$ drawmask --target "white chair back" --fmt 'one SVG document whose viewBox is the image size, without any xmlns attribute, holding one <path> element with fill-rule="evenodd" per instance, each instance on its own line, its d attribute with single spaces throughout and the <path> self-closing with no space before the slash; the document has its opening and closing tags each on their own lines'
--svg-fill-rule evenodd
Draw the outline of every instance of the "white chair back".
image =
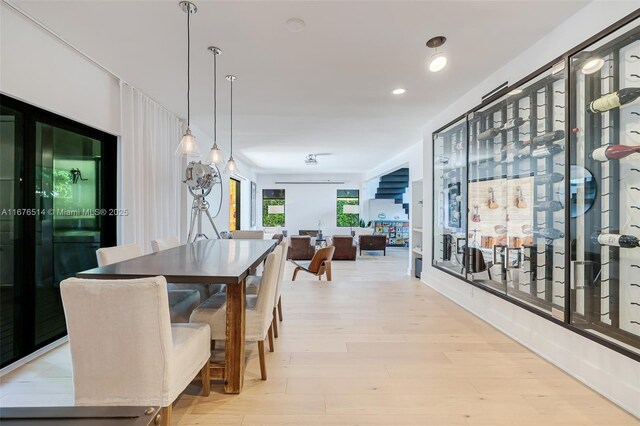
<svg viewBox="0 0 640 426">
<path fill-rule="evenodd" d="M 173 236 L 162 239 L 151 240 L 152 252 L 156 253 L 160 251 L 169 249 L 174 248 L 180 246 L 180 242 L 179 238 L 175 236 Z"/>
<path fill-rule="evenodd" d="M 288 244 L 285 238 L 279 245 L 282 249 L 283 254 L 281 257 L 279 268 L 278 276 L 275 295 L 274 306 L 277 305 L 279 299 L 281 294 L 282 283 L 284 279 L 284 271 L 286 263 L 286 255 L 288 248 Z"/>
<path fill-rule="evenodd" d="M 281 259 L 283 255 L 282 247 L 278 246 L 268 255 L 260 283 L 260 288 L 257 297 L 255 310 L 259 318 L 264 320 L 259 323 L 261 329 L 258 334 L 262 333 L 262 336 L 266 335 L 272 320 L 272 312 L 274 305 L 275 294 L 277 286 Z"/>
<path fill-rule="evenodd" d="M 260 230 L 237 230 L 232 232 L 232 235 L 233 239 L 260 239 L 260 240 L 264 239 L 264 231 Z"/>
<path fill-rule="evenodd" d="M 168 368 L 172 352 L 172 336 L 166 282 L 163 276 L 131 280 L 87 280 L 72 278 L 63 281 L 60 286 L 67 327 L 72 362 L 75 399 L 76 405 L 166 405 L 171 378 L 168 372 Z"/>
<path fill-rule="evenodd" d="M 98 264 L 100 267 L 123 261 L 138 257 L 143 255 L 142 251 L 137 244 L 130 244 L 118 246 L 98 249 L 96 252 Z"/>
</svg>

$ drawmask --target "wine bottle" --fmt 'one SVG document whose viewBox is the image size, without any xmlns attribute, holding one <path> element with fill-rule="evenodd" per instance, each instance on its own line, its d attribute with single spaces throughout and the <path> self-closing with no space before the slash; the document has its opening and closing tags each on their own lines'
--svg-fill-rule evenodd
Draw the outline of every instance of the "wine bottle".
<svg viewBox="0 0 640 426">
<path fill-rule="evenodd" d="M 617 91 L 605 95 L 595 100 L 588 104 L 587 110 L 592 113 L 598 113 L 621 107 L 621 106 L 632 102 L 640 96 L 640 88 L 624 88 Z"/>
<path fill-rule="evenodd" d="M 640 153 L 640 146 L 618 145 L 611 145 L 609 146 L 603 146 L 592 151 L 590 155 L 589 154 L 590 158 L 597 161 L 604 162 L 611 160 L 616 160 L 624 158 L 632 154 L 636 153 Z"/>
<path fill-rule="evenodd" d="M 547 174 L 536 176 L 535 179 L 535 184 L 540 185 L 557 183 L 563 181 L 565 176 L 559 173 L 549 173 L 551 174 Z"/>
<path fill-rule="evenodd" d="M 535 209 L 541 211 L 550 211 L 554 212 L 562 210 L 564 208 L 562 203 L 559 201 L 543 201 L 545 202 L 540 202 L 536 204 Z"/>
<path fill-rule="evenodd" d="M 640 239 L 634 236 L 630 235 L 624 235 L 604 233 L 597 234 L 597 233 L 592 236 L 592 240 L 597 243 L 604 246 L 611 246 L 625 248 L 633 248 L 640 247 Z"/>
<path fill-rule="evenodd" d="M 556 239 L 563 238 L 565 234 L 561 231 L 553 228 L 545 228 L 538 230 L 535 234 L 536 236 L 545 238 L 550 239 Z"/>
<path fill-rule="evenodd" d="M 560 145 L 555 145 L 555 144 L 550 146 L 538 148 L 534 150 L 530 155 L 534 158 L 541 158 L 554 155 L 564 151 L 564 147 Z"/>
<path fill-rule="evenodd" d="M 479 141 L 488 140 L 493 138 L 500 134 L 502 128 L 498 127 L 494 127 L 486 130 L 478 134 L 477 138 Z"/>
<path fill-rule="evenodd" d="M 521 125 L 525 123 L 524 119 L 520 117 L 510 119 L 502 126 L 502 130 L 508 131 L 521 126 Z"/>
<path fill-rule="evenodd" d="M 564 138 L 565 134 L 563 130 L 557 130 L 552 132 L 537 136 L 533 138 L 532 143 L 536 145 L 541 145 L 547 143 L 556 141 Z"/>
</svg>

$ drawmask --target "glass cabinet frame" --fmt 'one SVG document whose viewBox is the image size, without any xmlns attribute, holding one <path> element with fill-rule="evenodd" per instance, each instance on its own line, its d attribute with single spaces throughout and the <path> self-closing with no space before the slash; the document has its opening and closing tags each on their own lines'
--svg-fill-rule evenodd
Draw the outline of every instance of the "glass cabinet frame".
<svg viewBox="0 0 640 426">
<path fill-rule="evenodd" d="M 514 84 L 500 89 L 476 107 L 437 130 L 432 134 L 433 160 L 433 205 L 432 266 L 542 317 L 640 362 L 640 336 L 622 333 L 606 335 L 606 327 L 595 330 L 588 329 L 576 306 L 580 298 L 576 293 L 575 253 L 576 249 L 574 221 L 591 207 L 594 194 L 593 179 L 576 167 L 576 134 L 575 115 L 577 110 L 578 82 L 573 62 L 595 43 L 607 43 L 612 36 L 625 37 L 619 33 L 632 32 L 640 47 L 640 10 L 637 10 Z M 442 204 L 437 197 L 442 187 L 437 175 L 437 137 L 462 119 L 467 123 L 467 136 L 466 192 L 461 192 L 468 208 L 462 214 L 468 216 L 465 239 L 454 243 L 469 249 L 476 244 L 479 248 L 486 242 L 479 236 L 474 237 L 471 225 L 475 215 L 482 216 L 482 209 L 474 212 L 474 196 L 481 197 L 482 203 L 490 202 L 485 189 L 474 190 L 475 181 L 488 181 L 490 185 L 503 185 L 504 193 L 493 187 L 497 204 L 512 203 L 513 193 L 509 184 L 514 180 L 526 177 L 526 171 L 518 170 L 498 147 L 504 147 L 517 140 L 517 132 L 496 131 L 485 134 L 494 146 L 494 171 L 487 173 L 490 155 L 479 156 L 477 134 L 492 129 L 492 121 L 501 125 L 518 116 L 499 109 L 511 98 L 521 96 L 520 91 L 559 71 L 564 77 L 551 87 L 556 96 L 546 112 L 552 114 L 555 125 L 542 128 L 531 127 L 532 137 L 561 130 L 564 135 L 541 145 L 548 147 L 555 143 L 561 144 L 564 149 L 552 156 L 554 164 L 542 180 L 549 180 L 539 192 L 537 182 L 533 184 L 533 198 L 528 198 L 536 207 L 533 214 L 535 224 L 554 221 L 553 232 L 543 232 L 534 225 L 533 250 L 528 255 L 520 249 L 516 255 L 509 239 L 497 253 L 484 253 L 484 262 L 497 261 L 507 267 L 491 268 L 491 277 L 480 277 L 465 268 L 457 271 L 442 263 L 437 251 L 442 243 L 443 228 L 437 225 Z M 534 292 L 527 291 L 527 286 L 518 289 L 510 273 L 522 274 L 522 265 L 528 259 L 536 259 L 537 277 L 543 278 Z M 529 175 L 534 179 L 544 170 L 538 169 L 546 161 L 534 160 Z M 584 195 L 589 202 L 577 203 L 576 192 Z M 463 262 L 471 266 L 477 257 L 473 255 Z M 547 212 L 540 212 L 538 208 L 542 201 L 544 208 L 551 207 Z M 536 293 L 542 294 L 541 301 L 536 301 Z M 495 236 L 486 235 L 489 244 Z M 494 114 L 495 118 L 487 118 L 487 114 Z M 478 124 L 481 120 L 487 120 L 482 126 Z M 640 78 L 634 87 L 640 87 Z M 492 152 L 484 147 L 485 154 Z M 545 263 L 543 268 L 539 267 L 541 261 Z M 487 160 L 483 166 L 478 163 Z"/>
</svg>

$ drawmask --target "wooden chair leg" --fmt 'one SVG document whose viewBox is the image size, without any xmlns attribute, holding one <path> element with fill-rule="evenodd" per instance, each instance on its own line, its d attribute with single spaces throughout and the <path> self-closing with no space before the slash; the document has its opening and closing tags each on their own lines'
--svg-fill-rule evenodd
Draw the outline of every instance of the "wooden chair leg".
<svg viewBox="0 0 640 426">
<path fill-rule="evenodd" d="M 277 319 L 276 307 L 274 306 L 272 313 L 272 322 L 273 334 L 275 338 L 278 338 L 278 334 Z"/>
<path fill-rule="evenodd" d="M 281 301 L 281 297 L 280 295 L 278 302 L 278 306 L 279 320 L 282 321 L 283 321 L 283 314 Z"/>
<path fill-rule="evenodd" d="M 268 335 L 270 352 L 274 352 L 274 348 L 273 333 L 272 326 L 270 326 L 268 330 Z"/>
<path fill-rule="evenodd" d="M 262 341 L 258 341 L 258 348 L 260 365 L 261 377 L 262 380 L 267 380 L 266 367 L 265 357 L 264 346 L 264 340 Z"/>
<path fill-rule="evenodd" d="M 160 419 L 160 425 L 165 426 L 171 426 L 172 409 L 172 405 L 171 404 L 166 407 L 161 407 L 160 414 L 159 413 Z"/>
<path fill-rule="evenodd" d="M 331 261 L 327 261 L 326 263 L 325 261 L 325 266 L 327 278 L 327 281 L 332 281 L 331 268 Z"/>
<path fill-rule="evenodd" d="M 301 268 L 300 267 L 296 267 L 296 269 L 295 269 L 293 274 L 292 281 L 295 281 L 296 278 L 298 273 L 299 272 Z"/>
<path fill-rule="evenodd" d="M 210 361 L 208 360 L 202 368 L 200 373 L 202 384 L 202 396 L 207 397 L 210 395 Z"/>
</svg>

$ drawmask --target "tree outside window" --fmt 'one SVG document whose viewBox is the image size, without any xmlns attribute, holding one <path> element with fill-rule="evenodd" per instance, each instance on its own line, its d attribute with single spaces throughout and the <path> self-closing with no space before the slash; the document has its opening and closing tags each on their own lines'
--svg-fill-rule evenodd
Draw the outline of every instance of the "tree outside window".
<svg viewBox="0 0 640 426">
<path fill-rule="evenodd" d="M 281 189 L 264 189 L 262 192 L 262 226 L 266 227 L 285 226 L 285 215 L 284 211 L 285 201 L 285 190 Z"/>
<path fill-rule="evenodd" d="M 337 190 L 337 227 L 354 227 L 358 226 L 360 217 L 358 213 L 344 213 L 344 205 L 359 205 L 359 190 Z"/>
</svg>

